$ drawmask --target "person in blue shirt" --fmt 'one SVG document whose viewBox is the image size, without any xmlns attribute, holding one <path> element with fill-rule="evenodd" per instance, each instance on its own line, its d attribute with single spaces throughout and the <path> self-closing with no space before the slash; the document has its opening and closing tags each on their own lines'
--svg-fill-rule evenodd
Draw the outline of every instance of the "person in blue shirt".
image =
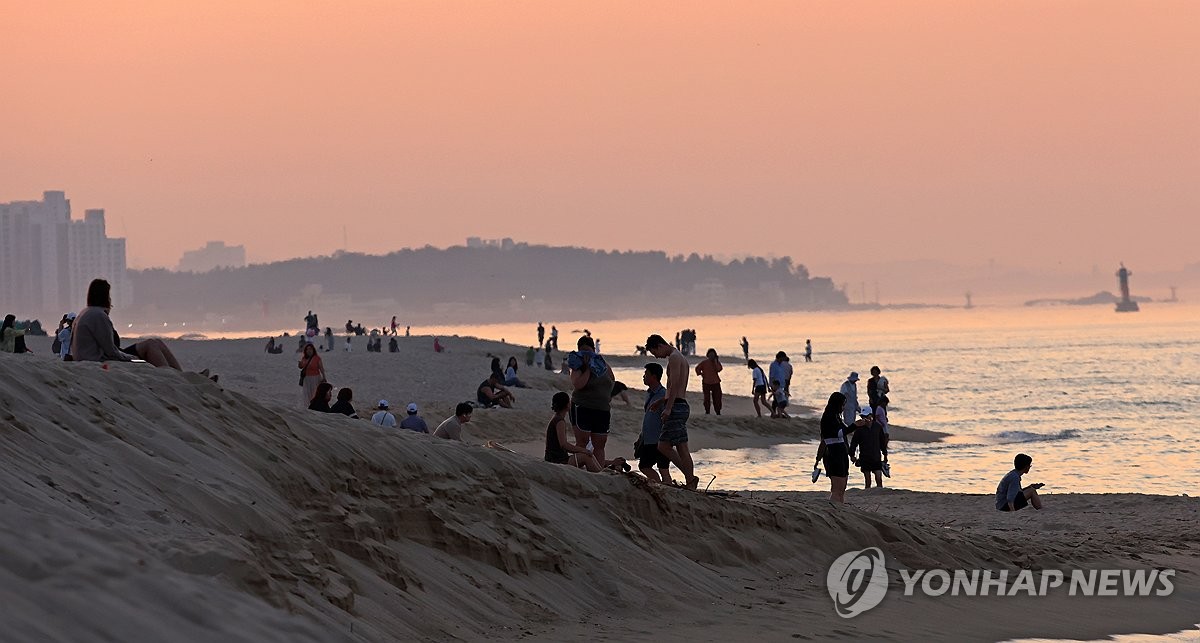
<svg viewBox="0 0 1200 643">
<path fill-rule="evenodd" d="M 1014 460 L 1015 468 L 1003 478 L 997 488 L 996 495 L 996 509 L 1000 511 L 1017 511 L 1029 505 L 1033 506 L 1035 510 L 1043 509 L 1037 490 L 1043 487 L 1043 483 L 1037 483 L 1021 488 L 1021 476 L 1029 472 L 1032 462 L 1032 457 L 1022 453 L 1017 455 Z"/>
<path fill-rule="evenodd" d="M 636 455 L 639 459 L 639 470 L 649 481 L 671 484 L 672 480 L 669 469 L 670 459 L 657 448 L 662 430 L 662 420 L 659 408 L 666 398 L 666 388 L 662 386 L 663 367 L 656 363 L 646 363 L 643 381 L 647 388 L 641 434 L 641 447 Z"/>
</svg>

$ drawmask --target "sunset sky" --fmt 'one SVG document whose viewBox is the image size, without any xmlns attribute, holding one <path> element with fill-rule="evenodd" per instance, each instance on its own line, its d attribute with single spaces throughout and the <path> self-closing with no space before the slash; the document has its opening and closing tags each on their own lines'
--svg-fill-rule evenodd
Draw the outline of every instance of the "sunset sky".
<svg viewBox="0 0 1200 643">
<path fill-rule="evenodd" d="M 345 225 L 349 251 L 381 253 L 403 247 L 460 245 L 468 235 L 598 247 L 725 255 L 786 254 L 819 270 L 820 264 L 920 258 L 1084 270 L 1122 260 L 1142 270 L 1175 269 L 1200 258 L 1200 1 L 619 2 L 280 1 L 128 2 L 0 0 L 0 201 L 40 198 L 42 190 L 65 189 L 76 211 L 101 206 L 109 212 L 110 235 L 127 236 L 131 266 L 174 266 L 182 252 L 213 238 L 244 245 L 255 262 L 329 253 L 342 247 Z"/>
</svg>

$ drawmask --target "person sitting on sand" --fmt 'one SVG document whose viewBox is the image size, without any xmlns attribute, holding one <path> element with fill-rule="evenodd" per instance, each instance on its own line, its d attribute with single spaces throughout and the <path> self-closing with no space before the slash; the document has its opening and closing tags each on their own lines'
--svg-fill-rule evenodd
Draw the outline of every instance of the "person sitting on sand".
<svg viewBox="0 0 1200 643">
<path fill-rule="evenodd" d="M 387 428 L 392 428 L 397 426 L 396 418 L 389 410 L 389 403 L 385 398 L 378 401 L 377 412 L 372 416 L 371 421 L 375 425 Z"/>
<path fill-rule="evenodd" d="M 462 441 L 461 433 L 463 425 L 469 423 L 473 412 L 473 408 L 469 402 L 462 402 L 457 405 L 455 409 L 455 415 L 450 417 L 445 420 L 434 430 L 433 435 L 439 438 Z"/>
<path fill-rule="evenodd" d="M 134 357 L 148 362 L 157 367 L 168 367 L 181 370 L 181 365 L 163 341 L 155 338 L 146 339 L 124 348 L 119 348 L 120 339 L 113 327 L 109 314 L 112 307 L 110 283 L 102 279 L 94 279 L 89 285 L 86 301 L 87 305 L 77 316 L 73 333 L 70 354 L 75 361 L 131 361 Z M 205 377 L 214 377 L 203 371 Z"/>
<path fill-rule="evenodd" d="M 667 484 L 673 483 L 670 473 L 670 460 L 658 447 L 662 426 L 661 412 L 657 408 L 665 400 L 666 390 L 661 383 L 663 372 L 662 366 L 656 363 L 646 363 L 642 382 L 647 386 L 647 395 L 644 404 L 644 412 L 641 431 L 641 448 L 635 455 L 639 460 L 639 470 L 649 481 Z"/>
<path fill-rule="evenodd" d="M 747 361 L 747 368 L 751 370 L 752 378 L 752 398 L 757 417 L 762 417 L 761 407 L 765 407 L 769 409 L 770 405 L 767 400 L 767 395 L 768 389 L 766 376 L 762 368 L 757 364 L 756 360 L 751 359 Z"/>
<path fill-rule="evenodd" d="M 277 347 L 275 339 L 273 336 L 269 337 L 264 350 L 269 354 L 273 354 L 277 352 Z"/>
<path fill-rule="evenodd" d="M 441 353 L 446 350 L 444 346 L 440 343 L 440 337 L 434 337 L 433 342 L 433 350 L 437 353 Z"/>
<path fill-rule="evenodd" d="M 517 377 L 518 365 L 517 359 L 514 357 L 509 357 L 507 367 L 504 373 L 504 384 L 507 386 L 511 386 L 521 388 L 529 388 Z"/>
<path fill-rule="evenodd" d="M 689 450 L 686 424 L 690 416 L 690 408 L 685 398 L 689 373 L 688 363 L 679 350 L 673 347 L 660 335 L 652 335 L 647 338 L 646 347 L 657 359 L 667 358 L 667 393 L 663 402 L 651 410 L 659 410 L 663 426 L 659 439 L 658 448 L 683 473 L 686 487 L 693 490 L 697 488 L 699 480 L 694 474 L 694 465 Z"/>
<path fill-rule="evenodd" d="M 843 410 L 846 405 L 846 398 L 841 392 L 834 392 L 830 396 L 820 422 L 821 440 L 818 447 L 814 469 L 813 482 L 817 479 L 819 465 L 823 461 L 825 465 L 825 472 L 830 481 L 831 487 L 830 501 L 841 504 L 845 503 L 845 492 L 848 481 L 849 469 L 849 453 L 846 441 L 846 433 L 866 424 L 866 420 L 860 419 L 856 420 L 851 428 L 843 422 Z"/>
<path fill-rule="evenodd" d="M 66 315 L 66 324 L 57 332 L 57 338 L 59 341 L 59 349 L 58 354 L 60 359 L 64 361 L 69 361 L 72 334 L 74 322 L 78 313 L 72 312 Z"/>
<path fill-rule="evenodd" d="M 774 381 L 771 396 L 771 418 L 787 418 L 791 417 L 786 413 L 786 408 L 789 404 L 789 400 L 786 388 L 778 381 Z"/>
<path fill-rule="evenodd" d="M 397 339 L 394 334 L 389 340 L 388 349 L 390 353 L 395 353 L 399 352 L 399 347 Z"/>
<path fill-rule="evenodd" d="M 314 345 L 306 344 L 298 364 L 301 374 L 302 395 L 306 408 L 311 402 L 319 385 L 327 380 L 326 374 L 324 370 L 322 358 L 318 354 Z"/>
<path fill-rule="evenodd" d="M 353 396 L 352 390 L 348 387 L 342 387 L 337 394 L 337 400 L 330 408 L 330 412 L 342 414 L 353 419 L 358 419 L 359 417 L 352 404 Z"/>
<path fill-rule="evenodd" d="M 16 318 L 15 315 L 10 314 L 5 316 L 2 327 L 0 325 L 0 351 L 11 353 L 17 352 L 17 338 L 25 336 L 25 330 L 16 330 L 15 325 Z M 28 352 L 24 350 L 20 352 Z"/>
<path fill-rule="evenodd" d="M 567 417 L 570 405 L 570 396 L 564 392 L 558 392 L 553 396 L 551 407 L 554 414 L 547 427 L 544 458 L 546 462 L 565 464 L 586 469 L 592 472 L 598 472 L 602 470 L 591 453 L 588 453 L 587 449 L 574 444 L 568 436 L 568 426 Z"/>
<path fill-rule="evenodd" d="M 329 414 L 332 410 L 330 406 L 330 402 L 332 398 L 332 385 L 327 382 L 320 382 L 308 407 L 309 410 L 317 411 Z"/>
<path fill-rule="evenodd" d="M 411 430 L 415 432 L 428 434 L 429 432 L 426 422 L 418 413 L 418 406 L 414 403 L 409 403 L 406 408 L 407 415 L 400 423 L 400 428 Z"/>
<path fill-rule="evenodd" d="M 864 488 L 869 490 L 872 486 L 872 477 L 874 477 L 875 485 L 883 488 L 883 461 L 887 454 L 887 449 L 881 425 L 875 421 L 874 416 L 870 408 L 863 408 L 860 416 L 867 420 L 866 425 L 854 431 L 849 448 L 849 455 L 851 462 L 858 466 L 865 479 Z"/>
<path fill-rule="evenodd" d="M 499 376 L 493 371 L 477 388 L 477 402 L 487 408 L 492 408 L 498 406 L 505 408 L 512 408 L 515 402 L 515 398 L 510 391 L 501 384 Z"/>
<path fill-rule="evenodd" d="M 1032 458 L 1025 454 L 1021 453 L 1014 457 L 1014 469 L 1004 476 L 997 488 L 996 495 L 996 510 L 1014 512 L 1031 504 L 1035 510 L 1041 510 L 1043 506 L 1037 491 L 1043 487 L 1043 483 L 1037 483 L 1021 488 L 1021 475 L 1029 473 L 1032 463 Z"/>
</svg>

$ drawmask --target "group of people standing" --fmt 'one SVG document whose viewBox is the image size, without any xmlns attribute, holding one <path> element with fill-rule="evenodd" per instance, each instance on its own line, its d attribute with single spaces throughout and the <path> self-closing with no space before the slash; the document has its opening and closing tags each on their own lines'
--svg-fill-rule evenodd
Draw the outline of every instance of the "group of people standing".
<svg viewBox="0 0 1200 643">
<path fill-rule="evenodd" d="M 552 399 L 551 409 L 554 415 L 547 426 L 545 460 L 598 471 L 608 467 L 629 468 L 624 458 L 607 458 L 607 443 L 611 428 L 611 401 L 613 397 L 615 378 L 605 359 L 596 350 L 594 339 L 586 335 L 579 338 L 576 349 L 567 355 L 572 394 L 560 392 Z M 671 483 L 669 465 L 674 464 L 684 476 L 684 487 L 696 489 L 699 479 L 694 474 L 694 465 L 688 448 L 687 423 L 690 413 L 686 393 L 689 370 L 687 361 L 679 350 L 658 334 L 647 337 L 646 349 L 658 359 L 667 358 L 666 386 L 662 386 L 663 367 L 656 363 L 647 364 L 644 379 L 648 389 L 637 454 L 640 471 L 653 481 Z"/>
<path fill-rule="evenodd" d="M 820 423 L 821 441 L 818 446 L 812 479 L 815 483 L 821 473 L 820 466 L 824 461 L 826 475 L 831 481 L 831 501 L 843 503 L 851 462 L 864 474 L 865 488 L 883 487 L 883 478 L 891 475 L 888 457 L 889 432 L 888 413 L 890 384 L 877 365 L 873 366 L 868 384 L 868 406 L 864 407 L 859 402 L 857 385 L 859 378 L 858 372 L 851 372 L 838 391 L 831 394 L 822 415 Z"/>
</svg>

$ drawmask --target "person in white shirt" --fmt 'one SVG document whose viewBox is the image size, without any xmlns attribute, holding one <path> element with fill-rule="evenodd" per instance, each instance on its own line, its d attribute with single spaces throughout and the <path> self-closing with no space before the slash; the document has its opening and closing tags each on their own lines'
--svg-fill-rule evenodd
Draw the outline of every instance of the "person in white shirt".
<svg viewBox="0 0 1200 643">
<path fill-rule="evenodd" d="M 747 368 L 751 370 L 752 374 L 753 384 L 752 392 L 754 408 L 758 417 L 762 417 L 760 402 L 763 407 L 771 408 L 766 399 L 767 393 L 767 380 L 762 368 L 757 363 L 754 359 L 747 360 Z"/>
<path fill-rule="evenodd" d="M 384 427 L 396 427 L 397 424 L 395 416 L 389 412 L 389 404 L 387 400 L 380 400 L 378 404 L 377 411 L 371 418 L 373 424 Z"/>
<path fill-rule="evenodd" d="M 462 441 L 461 430 L 463 425 L 469 423 L 473 412 L 473 408 L 470 403 L 464 402 L 457 405 L 455 411 L 455 415 L 448 418 L 441 423 L 435 430 L 433 434 L 435 437 L 452 440 Z"/>
<path fill-rule="evenodd" d="M 857 394 L 857 383 L 859 376 L 857 372 L 851 372 L 846 380 L 842 385 L 839 392 L 845 397 L 845 405 L 843 409 L 843 418 L 846 425 L 848 426 L 854 423 L 858 418 L 859 412 L 862 408 L 858 401 Z"/>
</svg>

